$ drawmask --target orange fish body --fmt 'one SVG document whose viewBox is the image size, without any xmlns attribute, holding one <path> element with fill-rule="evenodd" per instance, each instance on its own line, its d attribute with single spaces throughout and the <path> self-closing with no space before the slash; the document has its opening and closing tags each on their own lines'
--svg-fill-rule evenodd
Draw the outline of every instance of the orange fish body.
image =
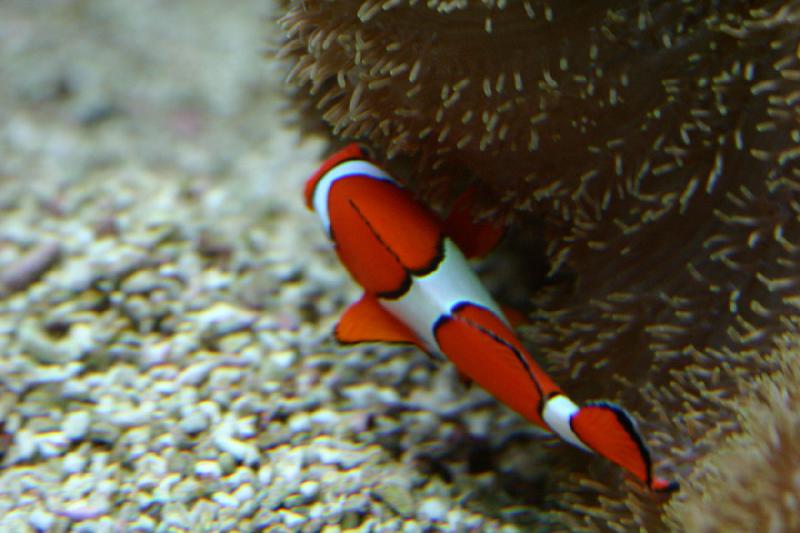
<svg viewBox="0 0 800 533">
<path fill-rule="evenodd" d="M 451 218 L 462 225 L 447 233 L 438 218 L 418 202 L 386 173 L 369 161 L 360 147 L 353 143 L 330 157 L 307 182 L 305 192 L 306 204 L 317 212 L 343 264 L 364 290 L 363 298 L 346 310 L 335 331 L 339 342 L 352 343 L 375 341 L 412 343 L 429 353 L 450 359 L 461 373 L 529 420 L 581 449 L 595 452 L 623 467 L 655 491 L 674 491 L 676 485 L 653 476 L 650 454 L 637 430 L 635 422 L 622 408 L 601 401 L 578 408 L 537 364 L 516 337 L 507 318 L 469 266 L 461 248 L 473 256 L 486 251 L 500 238 L 500 231 L 488 225 L 464 228 L 469 222 L 461 211 Z"/>
</svg>

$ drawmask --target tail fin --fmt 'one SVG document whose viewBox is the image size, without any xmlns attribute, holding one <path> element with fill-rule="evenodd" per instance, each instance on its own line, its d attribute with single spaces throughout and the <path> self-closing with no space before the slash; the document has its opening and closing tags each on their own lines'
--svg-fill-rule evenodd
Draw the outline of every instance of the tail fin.
<svg viewBox="0 0 800 533">
<path fill-rule="evenodd" d="M 671 492 L 679 487 L 676 482 L 669 482 L 653 476 L 650 453 L 639 433 L 634 419 L 618 406 L 603 402 L 589 403 L 573 415 L 570 421 L 571 429 L 584 444 L 596 452 L 630 472 L 646 484 L 652 490 L 658 492 Z"/>
</svg>

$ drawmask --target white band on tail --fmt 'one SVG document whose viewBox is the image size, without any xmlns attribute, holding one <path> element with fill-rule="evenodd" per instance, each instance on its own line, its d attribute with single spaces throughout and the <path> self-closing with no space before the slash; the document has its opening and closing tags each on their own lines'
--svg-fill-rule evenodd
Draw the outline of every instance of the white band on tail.
<svg viewBox="0 0 800 533">
<path fill-rule="evenodd" d="M 572 430 L 570 424 L 570 419 L 580 410 L 571 400 L 562 394 L 558 394 L 546 402 L 542 416 L 547 425 L 564 440 L 586 451 L 592 452 L 592 450 L 585 445 Z"/>
</svg>

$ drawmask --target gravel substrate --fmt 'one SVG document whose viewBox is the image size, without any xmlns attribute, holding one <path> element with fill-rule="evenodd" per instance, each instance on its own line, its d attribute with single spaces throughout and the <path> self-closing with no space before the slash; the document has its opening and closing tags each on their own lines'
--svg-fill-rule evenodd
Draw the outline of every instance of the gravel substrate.
<svg viewBox="0 0 800 533">
<path fill-rule="evenodd" d="M 210 0 L 137 1 L 109 0 L 71 1 L 17 0 L 0 4 L 0 416 L 4 424 L 0 478 L 0 531 L 338 531 L 354 528 L 365 531 L 515 531 L 538 519 L 526 502 L 537 501 L 539 455 L 536 431 L 477 390 L 463 387 L 450 368 L 436 369 L 417 350 L 386 347 L 337 348 L 329 333 L 344 305 L 358 297 L 300 196 L 302 184 L 326 149 L 322 139 L 303 139 L 292 127 L 292 110 L 282 93 L 280 68 L 262 56 L 275 32 L 267 19 L 274 8 L 267 1 L 241 0 L 234 6 Z"/>
</svg>

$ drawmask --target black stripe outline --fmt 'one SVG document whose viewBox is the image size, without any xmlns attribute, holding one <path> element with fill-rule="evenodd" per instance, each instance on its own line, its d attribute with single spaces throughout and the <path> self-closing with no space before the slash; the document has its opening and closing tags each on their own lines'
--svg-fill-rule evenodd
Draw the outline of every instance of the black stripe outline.
<svg viewBox="0 0 800 533">
<path fill-rule="evenodd" d="M 445 259 L 445 250 L 444 246 L 445 242 L 445 235 L 440 231 L 435 253 L 430 262 L 426 265 L 417 269 L 411 269 L 407 271 L 415 277 L 423 277 L 436 271 Z"/>
</svg>

